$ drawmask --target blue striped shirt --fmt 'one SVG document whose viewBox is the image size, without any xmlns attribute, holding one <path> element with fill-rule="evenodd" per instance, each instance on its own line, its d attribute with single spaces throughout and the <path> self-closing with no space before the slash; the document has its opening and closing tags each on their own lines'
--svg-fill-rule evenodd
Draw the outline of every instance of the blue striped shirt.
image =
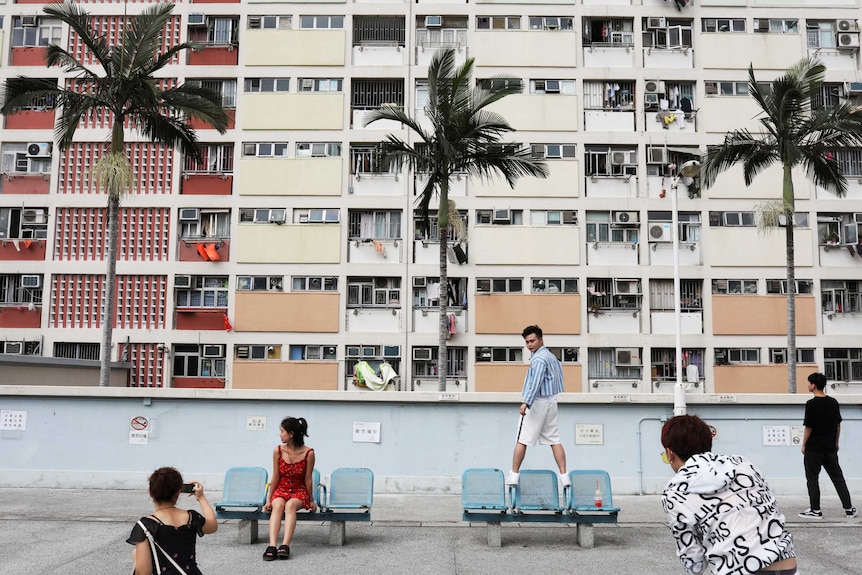
<svg viewBox="0 0 862 575">
<path fill-rule="evenodd" d="M 564 391 L 563 376 L 561 363 L 547 348 L 543 346 L 533 354 L 530 360 L 530 366 L 526 375 L 522 392 L 523 402 L 530 406 L 537 396 L 554 396 Z"/>
</svg>

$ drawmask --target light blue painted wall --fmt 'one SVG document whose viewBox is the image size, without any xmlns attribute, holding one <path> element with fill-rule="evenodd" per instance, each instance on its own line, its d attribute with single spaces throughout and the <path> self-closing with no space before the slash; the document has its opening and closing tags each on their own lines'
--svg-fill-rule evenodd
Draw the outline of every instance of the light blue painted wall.
<svg viewBox="0 0 862 575">
<path fill-rule="evenodd" d="M 0 395 L 0 409 L 27 412 L 26 431 L 0 431 L 0 486 L 141 488 L 149 471 L 163 465 L 175 465 L 189 478 L 201 479 L 212 489 L 220 489 L 223 473 L 230 466 L 263 466 L 271 470 L 271 453 L 278 440 L 278 424 L 284 416 L 303 416 L 309 421 L 309 444 L 316 449 L 318 468 L 325 477 L 336 467 L 368 467 L 375 472 L 377 492 L 434 491 L 459 491 L 460 475 L 467 467 L 496 467 L 509 470 L 517 422 L 516 403 L 483 402 L 307 401 L 185 397 L 69 397 Z M 673 413 L 670 404 L 560 403 L 560 428 L 570 468 L 602 468 L 610 472 L 617 493 L 659 492 L 671 474 L 670 468 L 660 462 L 659 433 L 662 421 Z M 718 429 L 713 451 L 744 454 L 763 470 L 772 486 L 780 493 L 805 494 L 805 484 L 799 447 L 763 447 L 763 425 L 800 425 L 804 406 L 798 403 L 787 405 L 689 405 L 689 413 L 701 416 Z M 841 461 L 852 492 L 859 493 L 862 483 L 860 405 L 844 405 Z M 604 446 L 575 445 L 575 423 L 604 424 Z M 355 421 L 381 422 L 381 444 L 353 443 L 352 428 Z M 152 431 L 147 445 L 129 444 L 130 419 L 141 414 L 151 421 Z M 524 468 L 554 468 L 549 447 L 529 448 Z M 267 431 L 246 431 L 247 416 L 266 416 Z M 824 473 L 824 495 L 835 495 Z"/>
</svg>

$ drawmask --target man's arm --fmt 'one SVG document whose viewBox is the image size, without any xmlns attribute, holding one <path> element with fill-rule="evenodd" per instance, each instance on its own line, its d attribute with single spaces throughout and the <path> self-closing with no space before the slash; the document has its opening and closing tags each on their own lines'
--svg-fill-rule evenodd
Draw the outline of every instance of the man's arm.
<svg viewBox="0 0 862 575">
<path fill-rule="evenodd" d="M 839 449 L 841 427 L 840 422 L 837 426 L 836 433 L 836 445 L 835 443 L 836 453 Z"/>
<path fill-rule="evenodd" d="M 547 367 L 545 361 L 534 359 L 530 364 L 525 380 L 522 396 L 523 402 L 522 406 L 530 407 L 538 393 L 539 389 L 544 378 Z"/>
<path fill-rule="evenodd" d="M 812 431 L 812 427 L 805 426 L 804 428 L 804 432 L 802 440 L 801 451 L 804 455 L 807 442 L 810 436 Z"/>
</svg>

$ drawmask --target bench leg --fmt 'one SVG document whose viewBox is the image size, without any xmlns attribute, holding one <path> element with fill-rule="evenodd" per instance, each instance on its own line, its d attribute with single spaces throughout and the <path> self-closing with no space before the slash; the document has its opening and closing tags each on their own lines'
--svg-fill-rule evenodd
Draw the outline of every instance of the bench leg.
<svg viewBox="0 0 862 575">
<path fill-rule="evenodd" d="M 346 526 L 344 521 L 331 521 L 330 527 L 329 542 L 330 546 L 343 546 L 346 539 Z"/>
<path fill-rule="evenodd" d="M 497 522 L 487 522 L 488 547 L 499 548 L 501 547 L 501 523 Z"/>
<path fill-rule="evenodd" d="M 243 544 L 255 544 L 258 540 L 258 520 L 239 520 L 238 527 L 238 543 Z"/>
<path fill-rule="evenodd" d="M 589 523 L 579 523 L 577 526 L 577 537 L 579 546 L 583 548 L 594 548 L 594 525 Z"/>
</svg>

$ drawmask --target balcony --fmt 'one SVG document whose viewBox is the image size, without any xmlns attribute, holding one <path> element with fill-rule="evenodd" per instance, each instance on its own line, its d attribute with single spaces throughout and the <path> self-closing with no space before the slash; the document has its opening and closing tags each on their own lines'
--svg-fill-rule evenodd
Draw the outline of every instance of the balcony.
<svg viewBox="0 0 862 575">
<path fill-rule="evenodd" d="M 44 261 L 47 249 L 45 239 L 16 238 L 6 239 L 8 238 L 0 239 L 0 261 Z"/>
<path fill-rule="evenodd" d="M 437 334 L 439 331 L 439 307 L 414 307 L 412 312 L 413 324 L 413 331 L 419 333 Z M 466 311 L 461 308 L 453 308 L 447 308 L 454 319 L 455 330 L 451 337 L 455 338 L 457 334 L 466 333 L 468 330 L 468 317 Z"/>
<path fill-rule="evenodd" d="M 175 330 L 214 330 L 225 331 L 225 316 L 227 313 L 227 307 L 202 308 L 198 307 L 181 307 L 176 309 L 175 320 Z"/>
<path fill-rule="evenodd" d="M 230 239 L 198 238 L 180 238 L 177 247 L 177 261 L 192 261 L 196 262 L 205 261 L 221 261 L 225 262 L 230 261 Z"/>
<path fill-rule="evenodd" d="M 185 172 L 180 183 L 180 193 L 184 195 L 226 195 L 228 196 L 232 194 L 233 174 L 228 173 L 186 172 Z"/>
<path fill-rule="evenodd" d="M 43 303 L 33 304 L 22 302 L 18 303 L 4 304 L 0 308 L 0 328 L 13 329 L 22 329 L 26 328 L 37 329 L 41 328 L 42 311 Z"/>
<path fill-rule="evenodd" d="M 361 307 L 349 308 L 346 315 L 345 328 L 348 332 L 360 333 L 364 332 L 375 333 L 398 333 L 404 331 L 404 314 L 402 308 L 393 306 L 378 307 Z"/>
<path fill-rule="evenodd" d="M 55 109 L 34 109 L 32 110 L 23 110 L 6 116 L 5 125 L 6 129 L 13 130 L 53 130 L 55 126 Z"/>
<path fill-rule="evenodd" d="M 0 192 L 4 195 L 20 194 L 23 195 L 39 195 L 48 194 L 50 190 L 50 173 L 46 173 L 8 172 L 10 173 L 0 174 Z"/>
</svg>

